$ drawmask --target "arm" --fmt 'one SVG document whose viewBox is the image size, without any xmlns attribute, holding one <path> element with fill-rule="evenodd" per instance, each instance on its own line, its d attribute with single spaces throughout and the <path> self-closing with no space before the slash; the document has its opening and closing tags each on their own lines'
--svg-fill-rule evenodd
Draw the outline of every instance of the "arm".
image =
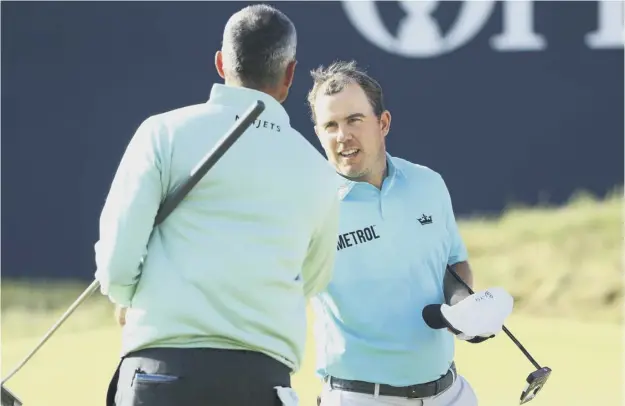
<svg viewBox="0 0 625 406">
<path fill-rule="evenodd" d="M 447 271 L 444 276 L 443 285 L 444 294 L 446 304 L 453 305 L 471 295 L 464 285 L 459 282 L 451 273 Z M 473 289 L 473 277 L 471 269 L 467 261 L 462 261 L 450 266 L 458 275 L 465 282 Z"/>
<path fill-rule="evenodd" d="M 446 225 L 448 233 L 450 237 L 450 248 L 448 256 L 448 264 L 461 278 L 465 282 L 473 289 L 473 274 L 468 262 L 468 255 L 466 247 L 459 232 L 453 209 L 453 204 L 448 190 L 443 180 L 443 195 L 444 208 L 446 215 Z M 451 273 L 446 270 L 443 280 L 443 288 L 446 304 L 453 305 L 470 295 L 466 287 L 455 278 Z"/>
<path fill-rule="evenodd" d="M 467 250 L 461 237 L 456 222 L 450 195 L 443 181 L 444 189 L 444 201 L 446 213 L 446 224 L 451 240 L 450 252 L 448 259 L 448 264 L 469 287 L 473 288 L 473 273 L 467 260 L 468 256 Z M 455 278 L 450 272 L 446 270 L 443 282 L 443 287 L 446 304 L 452 306 L 471 295 L 464 285 Z M 478 337 L 466 338 L 469 343 L 480 343 L 492 337 Z M 448 329 L 453 335 L 458 333 Z"/>
<path fill-rule="evenodd" d="M 333 271 L 336 249 L 339 219 L 339 213 L 340 201 L 335 197 L 311 240 L 306 258 L 303 266 L 304 292 L 307 299 L 322 291 L 327 286 L 331 279 Z"/>
<path fill-rule="evenodd" d="M 107 295 L 112 302 L 123 307 L 129 306 L 140 276 L 142 257 L 146 254 L 148 241 L 153 229 L 154 219 L 162 198 L 160 162 L 155 146 L 157 142 L 155 130 L 149 119 L 142 123 L 131 140 L 123 156 L 114 178 L 100 217 L 100 237 L 95 246 L 97 272 L 94 277 L 100 282 L 102 294 Z"/>
</svg>

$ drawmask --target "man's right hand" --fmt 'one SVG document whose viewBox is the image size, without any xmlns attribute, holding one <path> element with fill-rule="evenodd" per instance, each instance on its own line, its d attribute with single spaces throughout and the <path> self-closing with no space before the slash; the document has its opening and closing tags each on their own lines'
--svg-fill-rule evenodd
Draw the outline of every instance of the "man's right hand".
<svg viewBox="0 0 625 406">
<path fill-rule="evenodd" d="M 118 325 L 122 327 L 125 325 L 126 319 L 126 312 L 127 308 L 116 305 L 115 308 L 115 318 Z"/>
</svg>

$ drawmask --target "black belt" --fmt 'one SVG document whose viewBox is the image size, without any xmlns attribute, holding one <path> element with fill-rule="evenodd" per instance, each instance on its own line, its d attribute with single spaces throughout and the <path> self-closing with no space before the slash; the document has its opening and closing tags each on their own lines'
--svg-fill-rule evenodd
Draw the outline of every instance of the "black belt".
<svg viewBox="0 0 625 406">
<path fill-rule="evenodd" d="M 382 396 L 390 396 L 406 398 L 426 398 L 435 396 L 443 392 L 451 386 L 455 380 L 456 372 L 455 364 L 453 363 L 446 374 L 437 380 L 425 383 L 402 387 L 398 387 L 384 384 L 380 384 L 378 394 Z M 375 394 L 375 388 L 376 384 L 367 382 L 360 381 L 346 380 L 333 377 L 329 377 L 325 380 L 330 383 L 330 388 L 335 389 L 372 395 Z"/>
</svg>

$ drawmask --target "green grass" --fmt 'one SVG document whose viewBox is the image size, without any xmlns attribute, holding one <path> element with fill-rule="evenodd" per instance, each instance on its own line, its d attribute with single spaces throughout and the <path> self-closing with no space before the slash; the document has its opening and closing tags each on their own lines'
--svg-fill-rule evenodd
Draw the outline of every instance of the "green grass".
<svg viewBox="0 0 625 406">
<path fill-rule="evenodd" d="M 553 369 L 552 376 L 542 392 L 529 404 L 533 406 L 586 405 L 616 406 L 621 404 L 624 379 L 621 366 L 623 340 L 620 325 L 530 318 L 522 316 L 513 316 L 507 326 L 539 361 Z M 71 319 L 6 386 L 20 396 L 27 406 L 42 406 L 53 405 L 78 406 L 102 404 L 110 377 L 116 366 L 119 346 L 119 330 L 110 318 L 100 321 L 100 327 L 87 329 L 80 327 L 80 321 L 89 318 L 89 307 L 78 309 L 75 319 Z M 481 406 L 516 405 L 526 377 L 534 369 L 516 347 L 502 334 L 487 342 L 477 345 L 458 343 L 456 360 L 460 372 L 468 379 L 478 394 Z M 312 337 L 309 337 L 303 369 L 294 376 L 294 385 L 302 401 L 302 406 L 313 406 L 321 385 L 313 375 L 314 353 Z M 2 339 L 2 377 L 35 345 L 50 323 L 36 325 L 40 333 L 34 336 Z"/>
<path fill-rule="evenodd" d="M 528 315 L 572 318 L 582 320 L 622 321 L 623 297 L 622 238 L 623 218 L 623 190 L 618 190 L 601 201 L 586 194 L 577 195 L 565 208 L 513 208 L 496 219 L 482 219 L 476 218 L 460 220 L 459 227 L 468 249 L 477 287 L 504 286 L 515 298 L 515 311 Z"/>
<path fill-rule="evenodd" d="M 605 199 L 597 200 L 587 195 L 578 197 L 564 208 L 512 208 L 498 218 L 474 218 L 460 220 L 461 233 L 467 243 L 476 279 L 476 288 L 499 285 L 511 292 L 516 299 L 514 315 L 506 325 L 538 360 L 554 370 L 553 375 L 543 391 L 529 404 L 533 406 L 578 405 L 620 405 L 623 398 L 623 357 L 622 312 L 623 308 L 622 249 L 622 190 Z M 77 406 L 102 404 L 109 379 L 115 367 L 119 348 L 119 329 L 115 326 L 110 304 L 98 294 L 82 305 L 29 363 L 7 385 L 24 399 L 26 406 L 53 405 Z M 46 283 L 43 287 L 37 283 L 2 280 L 2 377 L 21 359 L 86 287 L 88 283 Z M 526 377 L 534 369 L 511 341 L 502 334 L 494 339 L 479 345 L 458 343 L 457 363 L 460 371 L 473 385 L 480 399 L 480 406 L 516 405 Z M 314 351 L 312 337 L 309 337 L 304 367 L 293 379 L 304 406 L 313 406 L 320 385 L 313 375 Z"/>
</svg>

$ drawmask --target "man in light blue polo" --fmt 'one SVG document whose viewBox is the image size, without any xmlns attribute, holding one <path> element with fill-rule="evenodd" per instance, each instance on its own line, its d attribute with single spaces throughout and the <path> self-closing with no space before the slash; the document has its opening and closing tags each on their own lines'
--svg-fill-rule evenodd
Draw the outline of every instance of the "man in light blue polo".
<svg viewBox="0 0 625 406">
<path fill-rule="evenodd" d="M 322 67 L 312 72 L 314 84 L 308 98 L 316 133 L 328 158 L 344 181 L 340 189 L 341 209 L 334 274 L 329 286 L 312 300 L 316 315 L 315 334 L 318 358 L 318 373 L 326 383 L 318 401 L 324 406 L 377 405 L 473 406 L 477 404 L 476 395 L 465 379 L 456 374 L 454 363 L 454 336 L 474 342 L 483 341 L 486 337 L 470 337 L 456 330 L 447 322 L 447 328 L 431 329 L 422 316 L 422 309 L 431 304 L 456 304 L 470 295 L 446 270 L 448 263 L 471 286 L 473 281 L 466 248 L 459 234 L 449 193 L 441 176 L 431 169 L 389 155 L 385 148 L 385 138 L 390 129 L 391 115 L 384 107 L 381 86 L 353 63 L 337 62 L 326 69 Z"/>
</svg>

